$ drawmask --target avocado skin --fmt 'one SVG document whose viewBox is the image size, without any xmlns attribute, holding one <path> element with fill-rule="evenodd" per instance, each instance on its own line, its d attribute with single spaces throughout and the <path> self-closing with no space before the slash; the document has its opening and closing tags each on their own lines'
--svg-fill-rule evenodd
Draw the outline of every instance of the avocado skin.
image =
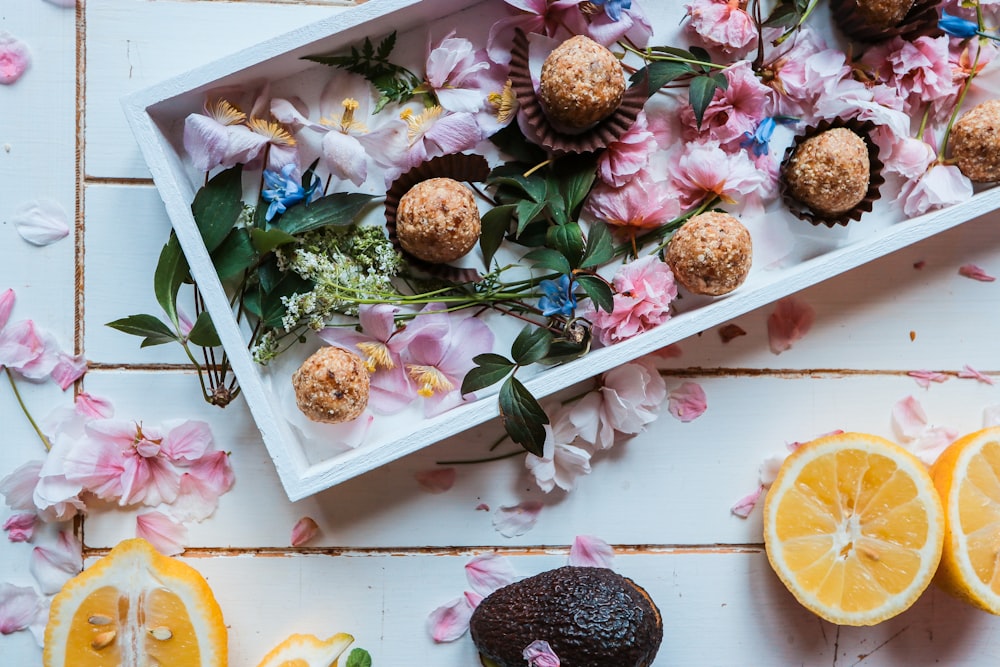
<svg viewBox="0 0 1000 667">
<path fill-rule="evenodd" d="M 646 667 L 652 663 L 662 640 L 662 617 L 646 592 L 631 580 L 605 568 L 567 566 L 545 572 L 499 589 L 484 599 L 474 611 L 470 624 L 472 638 L 479 652 L 502 667 L 524 667 L 522 652 L 534 640 L 548 641 L 563 667 Z"/>
</svg>

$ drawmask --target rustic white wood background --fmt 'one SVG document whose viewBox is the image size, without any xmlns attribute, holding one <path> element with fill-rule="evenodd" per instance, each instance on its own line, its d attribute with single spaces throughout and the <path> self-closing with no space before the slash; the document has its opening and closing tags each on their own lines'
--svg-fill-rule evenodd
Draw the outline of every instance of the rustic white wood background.
<svg viewBox="0 0 1000 667">
<path fill-rule="evenodd" d="M 427 613 L 466 589 L 463 565 L 471 556 L 495 550 L 513 557 L 518 574 L 527 575 L 563 564 L 574 535 L 596 534 L 617 547 L 616 568 L 645 586 L 664 613 L 666 637 L 654 666 L 778 664 L 877 665 L 987 665 L 1000 659 L 1000 621 L 932 589 L 902 616 L 870 629 L 837 628 L 802 610 L 772 574 L 762 550 L 759 510 L 746 521 L 730 515 L 731 503 L 756 486 L 758 462 L 787 443 L 839 428 L 891 435 L 891 405 L 910 393 L 920 399 L 933 423 L 970 431 L 982 425 L 984 407 L 1000 403 L 1000 388 L 958 378 L 921 390 L 905 372 L 923 368 L 955 373 L 966 364 L 1000 377 L 1000 284 L 963 279 L 956 270 L 970 261 L 1000 275 L 1000 214 L 979 219 L 801 293 L 817 312 L 816 327 L 790 351 L 775 357 L 767 347 L 765 307 L 735 321 L 749 334 L 724 345 L 715 329 L 680 344 L 684 355 L 667 363 L 668 388 L 693 379 L 707 391 L 709 409 L 700 419 L 684 425 L 665 413 L 649 431 L 593 460 L 594 471 L 571 493 L 540 494 L 523 469 L 521 458 L 461 469 L 454 489 L 438 496 L 421 492 L 413 475 L 440 460 L 480 455 L 502 430 L 493 422 L 302 502 L 288 503 L 246 408 L 239 401 L 223 411 L 203 403 L 177 349 L 138 350 L 137 339 L 109 330 L 103 323 L 135 312 L 157 312 L 151 289 L 152 269 L 170 226 L 120 111 L 120 96 L 270 36 L 335 12 L 343 3 L 318 0 L 90 0 L 74 12 L 39 0 L 0 0 L 0 28 L 29 43 L 34 65 L 18 84 L 0 88 L 0 290 L 13 287 L 19 296 L 15 316 L 33 318 L 90 361 L 82 389 L 112 399 L 118 416 L 155 423 L 170 417 L 208 420 L 221 448 L 231 451 L 237 482 L 213 518 L 192 528 L 185 558 L 209 578 L 230 627 L 231 665 L 253 667 L 268 649 L 291 632 L 352 633 L 380 667 L 411 665 L 469 667 L 478 664 L 469 638 L 435 646 L 425 629 Z M 44 249 L 27 245 L 6 220 L 19 204 L 37 198 L 55 199 L 75 217 L 75 234 Z M 0 477 L 42 452 L 6 385 L 0 388 Z M 517 539 L 502 538 L 477 504 L 511 505 L 536 498 L 545 504 L 536 528 Z M 134 529 L 131 513 L 100 509 L 86 518 L 83 535 L 88 559 L 99 556 Z M 0 638 L 0 664 L 29 667 L 41 663 L 40 652 L 27 632 Z M 28 545 L 0 541 L 0 578 L 28 585 Z M 50 384 L 24 387 L 25 398 L 39 416 L 72 398 Z M 305 549 L 289 548 L 291 526 L 303 515 L 316 519 L 322 536 Z"/>
</svg>

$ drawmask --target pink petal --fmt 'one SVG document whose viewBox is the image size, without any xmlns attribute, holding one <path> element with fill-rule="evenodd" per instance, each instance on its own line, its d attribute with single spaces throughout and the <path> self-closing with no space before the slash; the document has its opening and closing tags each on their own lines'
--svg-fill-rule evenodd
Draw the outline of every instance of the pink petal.
<svg viewBox="0 0 1000 667">
<path fill-rule="evenodd" d="M 151 511 L 137 515 L 136 520 L 136 536 L 145 539 L 158 551 L 163 554 L 169 556 L 180 554 L 184 551 L 184 547 L 188 539 L 188 531 L 184 525 L 176 522 L 170 517 L 158 511 Z"/>
<path fill-rule="evenodd" d="M 33 550 L 29 565 L 29 569 L 39 585 L 39 590 L 44 594 L 50 595 L 56 593 L 72 578 L 81 572 L 83 568 L 82 551 L 82 544 L 70 530 L 61 530 L 55 544 L 47 546 L 36 546 Z"/>
<path fill-rule="evenodd" d="M 22 542 L 31 541 L 37 517 L 35 513 L 19 513 L 11 516 L 4 522 L 2 529 L 8 532 L 8 539 L 12 542 Z"/>
<path fill-rule="evenodd" d="M 472 591 L 465 591 L 464 594 L 465 597 L 469 603 L 474 609 L 479 606 L 484 598 L 484 596 Z"/>
<path fill-rule="evenodd" d="M 17 208 L 10 220 L 23 239 L 36 246 L 45 246 L 66 237 L 69 233 L 69 219 L 66 212 L 60 204 L 51 200 L 35 200 L 22 205 Z"/>
<path fill-rule="evenodd" d="M 1000 404 L 993 404 L 984 408 L 983 415 L 983 427 L 988 428 L 994 426 L 1000 426 Z"/>
<path fill-rule="evenodd" d="M 907 375 L 914 378 L 919 386 L 923 388 L 928 388 L 931 382 L 942 383 L 948 380 L 949 376 L 939 372 L 923 370 L 911 371 L 907 373 Z"/>
<path fill-rule="evenodd" d="M 76 413 L 81 416 L 97 419 L 107 419 L 112 417 L 114 413 L 114 409 L 109 400 L 94 396 L 86 392 L 81 392 L 77 397 L 74 404 Z"/>
<path fill-rule="evenodd" d="M 45 350 L 43 341 L 36 330 L 34 323 L 30 320 L 23 320 L 4 328 L 0 333 L 0 366 L 5 366 L 20 371 L 43 355 Z"/>
<path fill-rule="evenodd" d="M 669 397 L 668 409 L 671 414 L 682 422 L 689 422 L 701 416 L 707 408 L 706 396 L 701 386 L 693 382 L 684 382 L 678 389 L 670 392 Z"/>
<path fill-rule="evenodd" d="M 9 288 L 0 294 L 0 329 L 4 328 L 9 318 L 16 300 L 16 295 L 13 289 Z"/>
<path fill-rule="evenodd" d="M 182 423 L 170 429 L 162 442 L 162 451 L 170 460 L 182 464 L 181 460 L 193 461 L 202 457 L 208 452 L 213 443 L 212 433 L 207 423 L 191 420 Z"/>
<path fill-rule="evenodd" d="M 983 282 L 992 282 L 996 280 L 996 278 L 988 273 L 982 268 L 974 264 L 967 264 L 960 267 L 958 271 L 960 275 L 971 279 Z"/>
<path fill-rule="evenodd" d="M 31 59 L 27 46 L 17 38 L 7 33 L 0 31 L 0 84 L 7 85 L 15 83 L 23 75 L 30 65 Z"/>
<path fill-rule="evenodd" d="M 38 593 L 32 587 L 19 587 L 3 581 L 0 585 L 0 634 L 7 635 L 28 628 L 42 608 L 42 600 Z"/>
<path fill-rule="evenodd" d="M 731 508 L 732 514 L 744 519 L 748 517 L 759 500 L 764 490 L 764 486 L 759 486 L 756 490 L 738 500 Z"/>
<path fill-rule="evenodd" d="M 355 137 L 334 130 L 326 133 L 322 142 L 322 151 L 326 165 L 337 178 L 351 181 L 355 186 L 360 186 L 367 179 L 367 155 L 363 146 Z"/>
<path fill-rule="evenodd" d="M 294 547 L 302 546 L 311 540 L 318 534 L 319 528 L 315 521 L 309 517 L 302 517 L 297 521 L 292 530 L 291 537 L 291 545 Z"/>
<path fill-rule="evenodd" d="M 525 501 L 515 506 L 502 506 L 494 513 L 493 526 L 503 536 L 508 538 L 522 535 L 531 530 L 537 522 L 543 506 L 541 502 L 535 501 Z"/>
<path fill-rule="evenodd" d="M 465 566 L 466 577 L 474 591 L 485 596 L 491 594 L 496 590 L 514 582 L 516 578 L 512 562 L 507 557 L 495 554 L 485 554 L 471 559 Z"/>
<path fill-rule="evenodd" d="M 608 543 L 601 539 L 590 535 L 580 535 L 575 538 L 569 554 L 568 564 L 574 566 L 581 566 L 611 568 L 614 555 L 614 550 Z"/>
<path fill-rule="evenodd" d="M 541 640 L 535 640 L 524 649 L 522 655 L 527 662 L 529 667 L 560 667 L 560 660 L 547 641 Z"/>
<path fill-rule="evenodd" d="M 768 319 L 768 333 L 771 352 L 779 354 L 791 348 L 793 344 L 807 334 L 815 320 L 815 312 L 813 308 L 804 302 L 794 297 L 787 297 L 777 302 L 775 309 Z"/>
<path fill-rule="evenodd" d="M 59 351 L 56 357 L 57 361 L 51 372 L 51 378 L 65 391 L 87 372 L 87 361 L 83 355 L 71 356 Z"/>
<path fill-rule="evenodd" d="M 457 469 L 453 467 L 437 468 L 417 472 L 414 476 L 420 487 L 423 491 L 434 494 L 438 494 L 450 490 L 456 481 L 457 473 Z"/>
<path fill-rule="evenodd" d="M 975 379 L 985 384 L 990 385 L 994 385 L 994 380 L 988 376 L 985 375 L 979 371 L 972 368 L 968 365 L 965 365 L 961 371 L 957 374 L 959 378 L 968 379 Z"/>
<path fill-rule="evenodd" d="M 901 439 L 908 441 L 920 437 L 927 425 L 927 417 L 920 403 L 912 396 L 907 396 L 896 403 L 892 410 L 892 426 Z"/>
<path fill-rule="evenodd" d="M 485 503 L 481 503 L 476 506 L 475 510 L 478 511 L 490 511 L 490 506 Z"/>
<path fill-rule="evenodd" d="M 226 127 L 212 118 L 201 114 L 190 114 L 185 120 L 183 134 L 183 146 L 191 159 L 193 167 L 199 171 L 207 172 L 220 164 L 224 158 L 229 144 L 229 133 Z"/>
<path fill-rule="evenodd" d="M 953 442 L 957 439 L 959 434 L 956 430 L 945 427 L 932 427 L 924 431 L 916 438 L 907 444 L 908 448 L 922 460 L 925 464 L 930 465 L 934 463 L 942 452 Z"/>
<path fill-rule="evenodd" d="M 44 462 L 40 460 L 34 460 L 25 463 L 0 480 L 0 493 L 4 496 L 6 504 L 13 510 L 24 511 L 35 511 L 35 506 L 33 498 L 34 491 L 39 481 L 39 475 Z"/>
<path fill-rule="evenodd" d="M 228 453 L 221 451 L 214 451 L 195 462 L 181 475 L 178 495 L 172 504 L 172 514 L 177 518 L 184 521 L 203 521 L 212 515 L 218 507 L 220 497 L 231 488 L 235 480 Z"/>
<path fill-rule="evenodd" d="M 465 595 L 461 596 L 435 609 L 428 617 L 428 630 L 434 642 L 441 643 L 455 641 L 464 635 L 469 628 L 469 624 L 474 609 Z"/>
</svg>

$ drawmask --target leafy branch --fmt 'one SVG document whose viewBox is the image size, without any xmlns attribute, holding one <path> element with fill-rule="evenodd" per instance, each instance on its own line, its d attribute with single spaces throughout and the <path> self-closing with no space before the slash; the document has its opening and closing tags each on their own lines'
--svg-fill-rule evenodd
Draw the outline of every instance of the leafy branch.
<svg viewBox="0 0 1000 667">
<path fill-rule="evenodd" d="M 629 82 L 633 85 L 647 84 L 650 96 L 673 82 L 682 80 L 687 82 L 689 101 L 700 129 L 705 112 L 718 89 L 725 90 L 729 83 L 722 71 L 728 66 L 712 62 L 711 55 L 703 48 L 692 46 L 689 50 L 668 46 L 656 46 L 641 50 L 626 44 L 625 48 L 643 58 L 648 64 L 631 75 Z"/>
</svg>

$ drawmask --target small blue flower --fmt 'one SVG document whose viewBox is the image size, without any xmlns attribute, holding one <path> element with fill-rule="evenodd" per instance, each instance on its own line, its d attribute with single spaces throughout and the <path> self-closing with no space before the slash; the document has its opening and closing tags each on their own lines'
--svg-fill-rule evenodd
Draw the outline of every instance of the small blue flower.
<svg viewBox="0 0 1000 667">
<path fill-rule="evenodd" d="M 943 10 L 941 19 L 939 21 L 939 27 L 948 34 L 955 37 L 964 38 L 969 38 L 978 34 L 979 31 L 977 23 L 950 14 Z"/>
<path fill-rule="evenodd" d="M 296 164 L 288 164 L 283 167 L 280 173 L 270 170 L 265 170 L 263 174 L 265 188 L 262 192 L 262 197 L 270 203 L 265 216 L 265 221 L 270 222 L 274 216 L 285 212 L 289 206 L 304 201 L 308 201 L 314 192 L 318 184 L 318 179 L 315 179 L 308 189 L 303 189 L 300 183 L 296 181 L 293 175 L 296 168 Z"/>
<path fill-rule="evenodd" d="M 543 280 L 538 284 L 544 295 L 538 300 L 538 306 L 542 311 L 543 316 L 550 317 L 558 314 L 567 317 L 571 317 L 577 305 L 575 290 L 580 287 L 576 280 L 571 281 L 569 276 L 565 274 L 554 280 Z"/>
<path fill-rule="evenodd" d="M 621 17 L 621 9 L 631 9 L 631 0 L 590 0 L 597 5 L 603 5 L 605 9 L 605 13 L 614 21 L 619 21 Z"/>
<path fill-rule="evenodd" d="M 751 150 L 754 156 L 758 157 L 769 154 L 769 143 L 775 129 L 779 123 L 785 125 L 798 122 L 796 117 L 780 116 L 768 117 L 764 118 L 752 134 L 748 131 L 743 133 L 744 139 L 740 145 Z"/>
</svg>

